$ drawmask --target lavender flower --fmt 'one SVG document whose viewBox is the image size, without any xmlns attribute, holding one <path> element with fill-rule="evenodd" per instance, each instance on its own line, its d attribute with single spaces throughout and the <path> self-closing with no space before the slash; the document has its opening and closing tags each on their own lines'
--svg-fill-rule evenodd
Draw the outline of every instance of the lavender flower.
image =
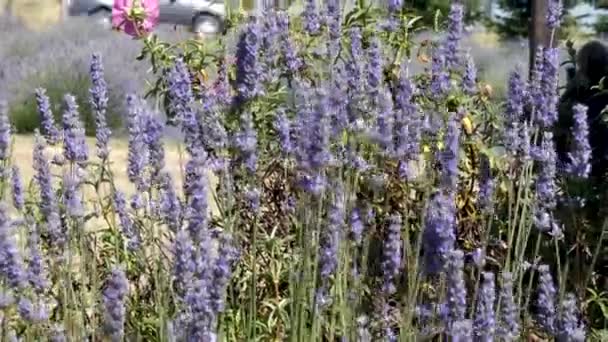
<svg viewBox="0 0 608 342">
<path fill-rule="evenodd" d="M 309 35 L 314 35 L 318 34 L 321 28 L 320 18 L 317 12 L 316 4 L 316 0 L 305 0 L 304 9 L 302 14 L 304 29 Z"/>
<path fill-rule="evenodd" d="M 86 162 L 88 158 L 88 148 L 86 142 L 85 130 L 80 119 L 79 109 L 74 96 L 68 94 L 63 97 L 67 108 L 63 115 L 64 145 L 64 156 L 67 161 L 78 164 Z"/>
<path fill-rule="evenodd" d="M 29 298 L 21 297 L 18 303 L 18 310 L 21 317 L 26 320 L 33 323 L 39 323 L 48 320 L 49 314 L 44 305 L 42 301 L 35 303 L 28 299 Z"/>
<path fill-rule="evenodd" d="M 458 66 L 460 62 L 459 61 L 458 51 L 461 38 L 462 38 L 464 9 L 463 5 L 458 3 L 452 3 L 448 17 L 447 37 L 445 43 L 445 54 L 446 68 L 451 69 Z"/>
<path fill-rule="evenodd" d="M 396 87 L 395 102 L 395 119 L 394 123 L 395 137 L 395 153 L 397 158 L 400 159 L 400 176 L 407 180 L 411 180 L 414 176 L 414 171 L 409 163 L 419 157 L 420 145 L 422 134 L 422 119 L 417 106 L 413 100 L 415 91 L 414 84 L 406 77 L 404 69 L 401 73 L 398 86 Z"/>
<path fill-rule="evenodd" d="M 39 235 L 38 228 L 35 222 L 28 222 L 31 220 L 27 220 L 29 228 L 29 232 L 27 242 L 27 249 L 29 253 L 27 276 L 29 283 L 36 292 L 38 294 L 42 294 L 45 289 L 50 285 L 50 283 L 46 276 L 44 268 L 44 264 L 39 245 Z"/>
<path fill-rule="evenodd" d="M 174 278 L 175 280 L 177 293 L 183 298 L 187 292 L 195 272 L 194 255 L 194 247 L 187 231 L 182 230 L 182 231 L 177 232 L 174 244 L 174 253 L 175 257 L 174 262 Z"/>
<path fill-rule="evenodd" d="M 558 89 L 559 67 L 558 48 L 547 48 L 543 50 L 543 72 L 541 82 L 540 84 L 544 102 L 541 106 L 538 118 L 538 122 L 541 127 L 546 128 L 552 127 L 557 120 L 557 109 L 559 98 Z"/>
<path fill-rule="evenodd" d="M 452 325 L 451 332 L 452 340 L 450 341 L 457 342 L 467 342 L 472 341 L 473 329 L 473 325 L 471 320 L 467 319 L 463 319 L 455 322 Z"/>
<path fill-rule="evenodd" d="M 129 284 L 123 269 L 115 268 L 107 280 L 103 291 L 104 319 L 104 323 L 103 327 L 104 333 L 111 341 L 116 342 L 122 341 L 124 337 L 125 311 L 125 304 L 129 289 Z"/>
<path fill-rule="evenodd" d="M 235 79 L 237 93 L 236 102 L 239 103 L 249 100 L 262 93 L 260 82 L 261 73 L 258 58 L 260 43 L 260 37 L 259 26 L 253 18 L 251 21 L 246 24 L 240 36 L 237 46 L 236 56 L 237 60 L 236 69 L 236 81 Z"/>
<path fill-rule="evenodd" d="M 8 116 L 8 107 L 6 102 L 0 100 L 0 160 L 4 161 L 9 158 L 11 142 L 11 131 L 10 122 Z"/>
<path fill-rule="evenodd" d="M 334 276 L 338 268 L 339 262 L 339 254 L 341 237 L 341 232 L 343 228 L 345 218 L 344 195 L 339 185 L 329 212 L 329 219 L 323 233 L 323 239 L 319 249 L 319 264 L 321 285 L 317 292 L 317 303 L 323 308 L 328 306 L 331 302 L 331 298 L 328 297 L 330 278 Z"/>
<path fill-rule="evenodd" d="M 144 136 L 142 129 L 144 125 L 144 117 L 139 99 L 138 99 L 133 95 L 127 95 L 127 102 L 128 111 L 127 122 L 127 128 L 129 135 L 128 142 L 127 173 L 129 181 L 136 185 L 139 192 L 145 190 L 146 186 L 144 178 L 144 171 L 147 161 L 147 147 L 145 143 Z"/>
<path fill-rule="evenodd" d="M 562 307 L 561 314 L 558 322 L 557 341 L 560 342 L 581 342 L 585 341 L 585 331 L 583 325 L 579 323 L 577 304 L 575 296 L 571 293 L 567 293 L 560 307 Z"/>
<path fill-rule="evenodd" d="M 4 203 L 0 203 L 0 279 L 2 279 L 11 287 L 17 289 L 23 288 L 26 284 L 26 274 L 25 276 L 23 261 L 19 251 L 9 219 L 6 212 L 6 207 Z"/>
<path fill-rule="evenodd" d="M 455 226 L 455 215 L 456 211 L 455 200 L 453 195 L 446 194 L 439 192 L 432 197 L 426 211 L 425 222 L 425 227 L 423 235 L 423 240 L 425 263 L 426 271 L 431 274 L 444 270 L 447 264 L 451 252 L 453 251 L 456 237 L 454 232 Z"/>
<path fill-rule="evenodd" d="M 389 218 L 389 223 L 385 239 L 385 244 L 383 250 L 383 255 L 382 270 L 384 279 L 383 284 L 383 290 L 386 294 L 390 295 L 396 292 L 396 288 L 395 281 L 401 268 L 401 261 L 402 257 L 401 252 L 402 245 L 401 238 L 401 229 L 402 223 L 400 215 L 394 215 Z"/>
<path fill-rule="evenodd" d="M 35 133 L 35 141 L 33 157 L 33 166 L 35 171 L 34 180 L 37 184 L 40 192 L 40 209 L 46 225 L 46 230 L 50 238 L 51 244 L 59 251 L 61 251 L 66 241 L 63 233 L 61 230 L 61 223 L 56 202 L 57 200 L 52 185 L 52 176 L 49 163 L 44 153 L 45 148 L 44 141 L 37 131 Z"/>
<path fill-rule="evenodd" d="M 467 295 L 464 280 L 464 274 L 463 270 L 464 266 L 464 253 L 460 250 L 454 250 L 449 252 L 448 256 L 447 279 L 447 321 L 448 327 L 451 323 L 463 320 L 465 317 L 467 306 Z"/>
<path fill-rule="evenodd" d="M 443 52 L 440 48 L 435 48 L 433 52 L 431 64 L 431 72 L 430 95 L 434 98 L 439 98 L 443 96 L 449 89 L 450 85 L 450 77 L 448 72 L 446 69 L 446 58 Z"/>
<path fill-rule="evenodd" d="M 228 62 L 226 57 L 224 57 L 219 64 L 215 83 L 213 89 L 214 90 L 213 94 L 217 101 L 216 101 L 220 106 L 224 107 L 229 105 L 231 100 L 231 87 L 229 82 L 228 73 Z"/>
<path fill-rule="evenodd" d="M 254 174 L 257 168 L 257 133 L 255 129 L 252 114 L 249 112 L 244 112 L 241 117 L 241 129 L 235 137 L 235 145 L 238 149 L 240 153 L 239 159 L 249 173 Z"/>
<path fill-rule="evenodd" d="M 239 255 L 234 245 L 231 235 L 224 233 L 219 242 L 219 247 L 212 273 L 212 285 L 209 290 L 211 308 L 214 312 L 214 322 L 219 314 L 219 313 L 223 312 L 225 305 L 225 292 L 232 274 L 232 265 Z"/>
<path fill-rule="evenodd" d="M 578 104 L 573 107 L 574 117 L 573 138 L 574 136 L 573 147 L 570 153 L 568 154 L 569 162 L 566 166 L 566 172 L 575 177 L 586 178 L 589 176 L 591 169 L 590 161 L 591 157 L 591 148 L 588 137 L 589 131 L 587 120 L 587 106 L 580 104 Z"/>
<path fill-rule="evenodd" d="M 556 308 L 555 302 L 556 292 L 555 286 L 548 266 L 546 265 L 541 265 L 537 267 L 540 274 L 537 303 L 536 303 L 538 312 L 537 313 L 537 320 L 545 331 L 553 335 L 555 334 Z"/>
<path fill-rule="evenodd" d="M 389 0 L 388 3 L 388 11 L 392 13 L 400 11 L 403 6 L 403 0 Z"/>
<path fill-rule="evenodd" d="M 331 54 L 330 56 L 332 59 L 335 58 L 335 54 L 339 51 L 340 40 L 341 36 L 341 19 L 340 0 L 328 0 L 326 3 L 326 14 L 325 19 L 328 30 L 329 39 L 328 44 L 328 50 Z"/>
<path fill-rule="evenodd" d="M 276 115 L 275 127 L 281 148 L 282 153 L 287 156 L 292 153 L 294 148 L 291 137 L 291 130 L 289 118 L 286 115 L 284 109 L 278 109 Z"/>
<path fill-rule="evenodd" d="M 539 163 L 540 169 L 536 182 L 537 212 L 537 217 L 550 213 L 556 207 L 556 200 L 555 195 L 557 190 L 557 186 L 555 182 L 556 170 L 556 154 L 553 140 L 553 136 L 551 132 L 544 132 L 540 148 L 536 154 L 536 159 Z M 544 220 L 538 220 L 537 225 L 542 231 L 551 228 L 546 224 L 541 224 Z"/>
<path fill-rule="evenodd" d="M 379 94 L 381 85 L 383 80 L 383 63 L 380 42 L 378 38 L 374 36 L 371 39 L 367 50 L 368 64 L 367 77 L 368 89 L 373 100 Z"/>
<path fill-rule="evenodd" d="M 115 209 L 119 218 L 121 228 L 123 236 L 127 240 L 128 244 L 128 249 L 132 251 L 136 250 L 141 245 L 141 239 L 127 210 L 126 199 L 124 193 L 118 190 L 114 194 L 114 203 Z"/>
<path fill-rule="evenodd" d="M 502 272 L 502 284 L 500 294 L 500 323 L 497 332 L 500 337 L 506 341 L 511 341 L 516 340 L 519 335 L 519 313 L 513 297 L 513 280 L 511 272 Z"/>
<path fill-rule="evenodd" d="M 22 210 L 25 204 L 24 192 L 24 188 L 19 169 L 15 164 L 11 170 L 11 176 L 12 194 L 13 206 L 18 210 Z"/>
<path fill-rule="evenodd" d="M 184 193 L 186 197 L 187 205 L 185 209 L 184 217 L 188 223 L 187 227 L 194 244 L 196 245 L 202 242 L 208 228 L 208 188 L 209 188 L 207 176 L 206 157 L 202 151 L 197 151 L 186 164 L 186 175 L 184 185 L 185 186 Z"/>
<path fill-rule="evenodd" d="M 357 245 L 361 244 L 364 231 L 365 227 L 365 224 L 362 217 L 360 208 L 357 207 L 352 210 L 350 217 L 350 225 L 351 235 L 353 240 Z"/>
<path fill-rule="evenodd" d="M 520 121 L 523 117 L 524 103 L 526 96 L 525 82 L 522 78 L 518 68 L 517 70 L 512 71 L 509 77 L 507 99 L 505 111 L 505 129 L 504 144 L 508 151 L 514 154 L 518 151 L 520 143 L 519 135 L 520 133 L 519 125 Z"/>
<path fill-rule="evenodd" d="M 470 95 L 474 95 L 477 91 L 476 79 L 477 77 L 477 71 L 474 60 L 470 54 L 466 54 L 466 61 L 465 70 L 463 76 L 463 87 L 466 94 Z"/>
<path fill-rule="evenodd" d="M 538 120 L 538 116 L 540 115 L 545 102 L 546 95 L 543 91 L 542 86 L 542 82 L 544 70 L 544 52 L 545 48 L 538 46 L 535 52 L 534 64 L 533 64 L 530 76 L 529 89 L 527 93 L 527 101 L 534 109 L 535 120 Z"/>
<path fill-rule="evenodd" d="M 280 49 L 284 62 L 283 64 L 286 68 L 288 73 L 293 77 L 298 71 L 302 65 L 302 61 L 299 59 L 297 51 L 291 38 L 289 34 L 289 18 L 286 13 L 278 13 L 277 24 L 278 28 L 281 33 L 280 36 Z"/>
<path fill-rule="evenodd" d="M 49 144 L 54 145 L 58 143 L 60 139 L 60 133 L 55 124 L 55 120 L 51 108 L 50 101 L 48 97 L 44 88 L 38 88 L 35 90 L 35 94 L 37 105 L 37 109 L 41 120 L 42 132 L 44 136 Z"/>
<path fill-rule="evenodd" d="M 164 126 L 159 117 L 152 114 L 147 114 L 143 120 L 145 126 L 143 134 L 143 140 L 147 147 L 148 155 L 148 163 L 151 169 L 151 180 L 158 182 L 160 181 L 161 172 L 165 165 L 165 152 L 162 139 Z"/>
<path fill-rule="evenodd" d="M 548 9 L 546 18 L 547 22 L 547 25 L 550 30 L 554 30 L 559 27 L 562 13 L 563 11 L 563 3 L 559 0 L 550 0 L 548 3 Z"/>
<path fill-rule="evenodd" d="M 164 221 L 173 232 L 177 232 L 181 226 L 182 210 L 182 205 L 175 190 L 171 177 L 169 173 L 163 173 L 161 176 L 161 189 L 160 212 Z"/>
<path fill-rule="evenodd" d="M 275 43 L 280 33 L 277 23 L 277 13 L 273 11 L 266 14 L 262 24 L 260 44 L 260 52 L 264 57 L 262 65 L 263 69 L 264 69 L 260 76 L 262 76 L 265 82 L 270 82 L 277 81 L 277 72 L 275 66 L 275 61 L 278 54 L 276 50 L 277 45 Z"/>
<path fill-rule="evenodd" d="M 84 214 L 84 207 L 83 207 L 78 189 L 79 185 L 79 181 L 75 175 L 65 173 L 63 181 L 63 200 L 68 214 L 72 217 L 82 217 Z"/>
<path fill-rule="evenodd" d="M 200 137 L 199 126 L 194 108 L 194 95 L 192 91 L 192 83 L 190 74 L 187 66 L 182 58 L 178 58 L 168 74 L 167 79 L 168 86 L 169 108 L 175 116 L 174 120 L 178 123 L 184 136 L 184 139 L 187 151 L 190 152 L 198 147 L 200 143 Z M 139 103 L 135 103 L 135 98 L 131 96 L 127 98 L 130 115 L 134 110 L 138 110 Z"/>
<path fill-rule="evenodd" d="M 496 321 L 494 312 L 495 296 L 495 277 L 493 273 L 489 272 L 485 272 L 481 275 L 483 276 L 483 281 L 477 305 L 476 317 L 474 323 L 474 329 L 477 336 L 479 337 L 480 341 L 493 341 L 494 337 Z"/>
<path fill-rule="evenodd" d="M 350 46 L 350 58 L 347 62 L 345 72 L 346 70 L 348 88 L 351 95 L 352 96 L 359 94 L 362 88 L 363 71 L 361 63 L 363 59 L 362 34 L 359 27 L 354 27 L 350 29 L 349 34 L 351 43 Z"/>
<path fill-rule="evenodd" d="M 90 90 L 90 101 L 95 114 L 96 126 L 96 138 L 97 156 L 104 161 L 109 155 L 108 143 L 111 132 L 107 125 L 106 119 L 107 103 L 108 105 L 107 85 L 104 79 L 104 72 L 101 54 L 95 53 L 92 57 L 90 68 L 90 74 L 92 86 Z"/>
</svg>

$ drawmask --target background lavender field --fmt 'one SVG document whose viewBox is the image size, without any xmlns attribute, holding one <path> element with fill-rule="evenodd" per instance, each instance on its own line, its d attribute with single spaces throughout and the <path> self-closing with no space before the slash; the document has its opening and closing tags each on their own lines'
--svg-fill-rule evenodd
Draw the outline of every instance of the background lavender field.
<svg viewBox="0 0 608 342">
<path fill-rule="evenodd" d="M 564 72 L 557 65 L 567 57 L 563 48 L 546 48 L 531 80 L 526 79 L 527 59 L 519 42 L 498 42 L 485 33 L 463 32 L 462 7 L 454 5 L 438 33 L 427 31 L 409 38 L 396 34 L 412 16 L 396 8 L 380 8 L 353 19 L 330 3 L 316 7 L 306 0 L 302 15 L 270 12 L 254 20 L 235 14 L 234 25 L 226 40 L 190 41 L 180 52 L 158 49 L 136 62 L 141 49 L 186 41 L 187 34 L 163 27 L 156 30 L 162 41 L 136 40 L 115 32 L 103 32 L 81 20 L 72 20 L 35 33 L 3 17 L 0 26 L 2 37 L 11 37 L 0 45 L 0 110 L 0 190 L 0 340 L 49 341 L 410 341 L 414 340 L 505 341 L 529 340 L 604 341 L 607 327 L 606 220 L 602 212 L 589 212 L 586 202 L 588 156 L 584 142 L 571 151 L 578 157 L 563 162 L 582 166 L 558 169 L 550 126 Z M 584 117 L 572 133 L 585 136 Z M 156 83 L 156 97 L 140 98 Z M 425 51 L 421 44 L 426 38 L 434 39 Z M 408 60 L 404 46 L 416 47 Z M 153 73 L 152 57 L 162 65 Z M 524 115 L 524 108 L 534 113 L 534 121 Z M 48 98 L 34 91 L 45 87 Z"/>
</svg>

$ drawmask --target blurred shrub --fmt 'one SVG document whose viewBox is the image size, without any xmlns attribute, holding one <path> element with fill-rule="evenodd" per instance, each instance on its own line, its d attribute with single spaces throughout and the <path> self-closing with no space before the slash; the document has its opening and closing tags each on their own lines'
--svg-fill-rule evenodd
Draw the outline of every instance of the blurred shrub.
<svg viewBox="0 0 608 342">
<path fill-rule="evenodd" d="M 76 18 L 52 27 L 44 32 L 33 32 L 7 17 L 0 17 L 0 34 L 3 40 L 0 47 L 0 97 L 8 102 L 12 121 L 18 133 L 30 133 L 40 125 L 33 96 L 35 88 L 40 87 L 46 88 L 52 102 L 56 116 L 61 114 L 62 98 L 65 93 L 70 93 L 77 97 L 88 134 L 94 133 L 94 120 L 89 110 L 88 96 L 89 82 L 89 64 L 91 56 L 94 52 L 100 52 L 104 58 L 105 76 L 109 89 L 109 98 L 108 120 L 115 132 L 120 132 L 126 93 L 134 91 L 144 93 L 147 73 L 147 67 L 135 59 L 140 51 L 140 44 L 124 35 L 100 29 L 85 18 Z M 161 29 L 163 37 L 169 40 L 178 38 L 174 32 Z"/>
</svg>

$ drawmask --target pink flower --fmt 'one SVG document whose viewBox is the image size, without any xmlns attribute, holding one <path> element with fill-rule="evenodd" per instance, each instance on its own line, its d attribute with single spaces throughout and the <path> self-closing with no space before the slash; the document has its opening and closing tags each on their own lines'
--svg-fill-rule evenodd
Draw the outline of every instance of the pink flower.
<svg viewBox="0 0 608 342">
<path fill-rule="evenodd" d="M 113 28 L 120 30 L 134 37 L 141 37 L 146 35 L 153 31 L 158 24 L 159 16 L 159 0 L 114 0 L 112 15 L 112 24 Z"/>
</svg>

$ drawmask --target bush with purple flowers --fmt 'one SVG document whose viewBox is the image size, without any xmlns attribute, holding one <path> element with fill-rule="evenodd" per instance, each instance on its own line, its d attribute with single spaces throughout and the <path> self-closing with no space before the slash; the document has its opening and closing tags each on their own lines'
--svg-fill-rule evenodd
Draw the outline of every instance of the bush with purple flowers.
<svg viewBox="0 0 608 342">
<path fill-rule="evenodd" d="M 24 181 L 14 163 L 7 107 L 0 101 L 0 340 L 38 341 L 380 341 L 443 340 L 464 341 L 511 341 L 537 339 L 580 341 L 594 338 L 607 323 L 596 310 L 606 300 L 599 288 L 606 282 L 600 254 L 606 249 L 606 225 L 596 237 L 583 220 L 576 222 L 562 214 L 561 207 L 583 216 L 582 204 L 572 205 L 569 181 L 583 186 L 590 167 L 585 107 L 576 106 L 573 150 L 564 161 L 556 160 L 551 125 L 557 109 L 557 47 L 543 47 L 537 68 L 529 81 L 518 68 L 510 74 L 507 103 L 499 105 L 477 77 L 474 60 L 462 45 L 463 5 L 453 5 L 448 17 L 447 33 L 427 44 L 408 35 L 420 25 L 393 0 L 388 10 L 364 6 L 345 14 L 334 0 L 322 6 L 307 0 L 301 20 L 292 20 L 287 13 L 271 11 L 235 26 L 236 50 L 226 41 L 209 48 L 195 41 L 170 45 L 151 35 L 143 40 L 142 60 L 150 59 L 157 82 L 149 92 L 181 131 L 185 162 L 180 189 L 167 168 L 160 106 L 152 107 L 137 93 L 123 94 L 129 151 L 125 167 L 135 194 L 119 188 L 109 165 L 114 162 L 106 116 L 111 91 L 104 78 L 103 55 L 91 55 L 91 88 L 84 98 L 66 94 L 61 120 L 55 120 L 43 88 L 35 92 L 41 123 L 33 153 L 34 179 Z M 89 103 L 97 128 L 95 150 L 87 145 L 80 116 L 83 103 Z M 410 63 L 415 54 L 427 64 L 424 72 L 413 73 Z M 559 5 L 549 13 L 553 30 L 559 28 Z M 217 69 L 216 78 L 207 78 L 209 69 Z"/>
</svg>

